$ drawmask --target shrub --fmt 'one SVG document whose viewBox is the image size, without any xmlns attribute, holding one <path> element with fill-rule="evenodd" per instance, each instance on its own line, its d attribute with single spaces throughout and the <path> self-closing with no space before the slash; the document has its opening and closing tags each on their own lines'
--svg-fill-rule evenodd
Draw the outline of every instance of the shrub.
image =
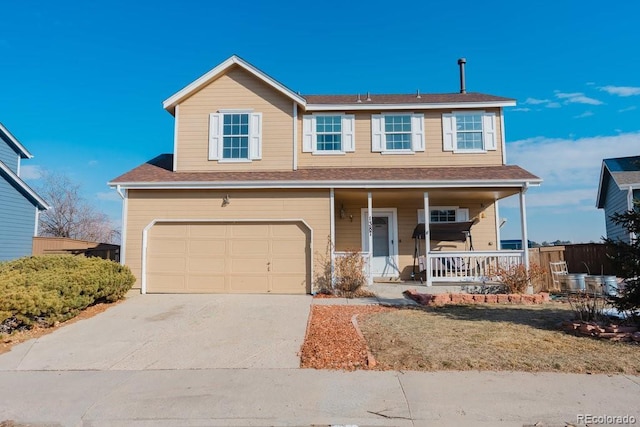
<svg viewBox="0 0 640 427">
<path fill-rule="evenodd" d="M 590 322 L 593 321 L 601 321 L 606 318 L 604 311 L 607 305 L 607 300 L 602 295 L 594 294 L 590 294 L 586 292 L 578 292 L 568 294 L 568 301 L 574 313 L 575 320 Z"/>
<path fill-rule="evenodd" d="M 350 250 L 352 251 L 347 251 L 345 255 L 336 258 L 335 263 L 335 274 L 336 278 L 335 289 L 341 294 L 347 296 L 352 296 L 368 281 L 364 271 L 364 261 L 361 255 L 356 251 Z"/>
<path fill-rule="evenodd" d="M 504 286 L 507 293 L 517 293 L 521 294 L 526 292 L 528 286 L 543 278 L 545 274 L 544 270 L 536 264 L 531 264 L 528 270 L 526 268 L 523 264 L 518 264 L 514 265 L 501 265 L 490 269 L 489 276 L 494 280 L 498 281 Z"/>
<path fill-rule="evenodd" d="M 114 262 L 97 258 L 89 258 L 67 255 L 53 256 L 28 257 L 9 262 L 0 263 L 0 324 L 9 319 L 19 327 L 32 325 L 36 323 L 49 326 L 58 321 L 63 321 L 73 317 L 84 308 L 99 302 L 111 302 L 121 299 L 132 286 L 135 280 L 129 269 Z"/>
</svg>

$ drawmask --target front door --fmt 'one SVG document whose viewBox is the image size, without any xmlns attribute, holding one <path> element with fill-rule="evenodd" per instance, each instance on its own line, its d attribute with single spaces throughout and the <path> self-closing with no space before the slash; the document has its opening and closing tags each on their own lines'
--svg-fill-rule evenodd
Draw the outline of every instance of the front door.
<svg viewBox="0 0 640 427">
<path fill-rule="evenodd" d="M 375 209 L 372 213 L 371 224 L 371 229 L 373 246 L 371 268 L 373 277 L 397 277 L 399 273 L 397 265 L 397 255 L 395 234 L 397 229 L 395 222 L 395 212 Z M 368 252 L 369 248 L 367 210 L 363 210 L 363 244 L 364 252 Z"/>
</svg>

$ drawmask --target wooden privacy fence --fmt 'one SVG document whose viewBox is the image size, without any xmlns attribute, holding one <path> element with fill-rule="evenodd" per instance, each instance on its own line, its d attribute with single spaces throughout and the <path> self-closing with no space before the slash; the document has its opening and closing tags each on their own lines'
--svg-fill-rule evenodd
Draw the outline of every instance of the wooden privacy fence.
<svg viewBox="0 0 640 427">
<path fill-rule="evenodd" d="M 559 291 L 559 289 L 554 289 L 550 267 L 551 262 L 565 261 L 564 255 L 565 253 L 565 246 L 552 246 L 548 247 L 529 248 L 529 252 L 530 264 L 536 264 L 540 266 L 545 273 L 544 277 L 538 281 L 540 282 L 533 285 L 536 291 Z"/>
<path fill-rule="evenodd" d="M 616 273 L 607 254 L 607 250 L 605 245 L 601 243 L 586 243 L 584 244 L 574 244 L 565 246 L 565 258 L 569 273 L 587 273 L 593 275 L 615 275 Z"/>
<path fill-rule="evenodd" d="M 606 245 L 599 243 L 586 243 L 584 244 L 574 244 L 559 246 L 542 247 L 529 249 L 530 263 L 539 265 L 545 272 L 545 277 L 539 282 L 540 290 L 536 286 L 536 290 L 549 291 L 558 291 L 561 289 L 555 289 L 553 283 L 550 270 L 550 262 L 566 261 L 567 265 L 567 269 L 569 273 L 587 273 L 593 275 L 614 275 L 616 274 L 607 255 Z"/>
</svg>

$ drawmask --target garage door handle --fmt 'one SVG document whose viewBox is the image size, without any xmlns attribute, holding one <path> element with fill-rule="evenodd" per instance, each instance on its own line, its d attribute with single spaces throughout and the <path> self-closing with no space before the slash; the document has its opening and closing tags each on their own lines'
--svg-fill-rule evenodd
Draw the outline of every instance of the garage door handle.
<svg viewBox="0 0 640 427">
<path fill-rule="evenodd" d="M 272 263 L 268 262 L 267 263 L 267 271 L 270 272 L 270 264 Z"/>
</svg>

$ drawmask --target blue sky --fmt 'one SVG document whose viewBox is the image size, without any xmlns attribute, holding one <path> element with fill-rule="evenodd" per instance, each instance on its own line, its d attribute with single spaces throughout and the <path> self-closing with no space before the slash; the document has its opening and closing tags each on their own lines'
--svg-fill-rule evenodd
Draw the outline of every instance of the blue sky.
<svg viewBox="0 0 640 427">
<path fill-rule="evenodd" d="M 505 110 L 508 163 L 520 165 L 545 179 L 542 187 L 527 192 L 529 235 L 532 240 L 598 241 L 604 233 L 604 213 L 594 208 L 601 158 L 640 155 L 640 80 L 638 52 L 640 33 L 637 29 L 638 2 L 624 2 L 624 8 L 602 7 L 602 3 L 590 0 L 522 2 L 433 1 L 398 3 L 368 1 L 307 3 L 295 2 L 127 1 L 91 2 L 75 0 L 28 0 L 3 3 L 3 23 L 0 29 L 0 120 L 36 157 L 23 163 L 23 178 L 36 187 L 41 169 L 63 172 L 82 185 L 86 197 L 119 223 L 121 202 L 105 182 L 159 154 L 173 150 L 173 117 L 161 107 L 162 101 L 234 53 L 300 93 L 373 93 L 454 92 L 458 90 L 457 58 L 467 57 L 467 90 L 518 99 L 518 106 Z M 502 238 L 520 238 L 517 200 L 505 200 L 500 215 L 507 218 Z"/>
</svg>

